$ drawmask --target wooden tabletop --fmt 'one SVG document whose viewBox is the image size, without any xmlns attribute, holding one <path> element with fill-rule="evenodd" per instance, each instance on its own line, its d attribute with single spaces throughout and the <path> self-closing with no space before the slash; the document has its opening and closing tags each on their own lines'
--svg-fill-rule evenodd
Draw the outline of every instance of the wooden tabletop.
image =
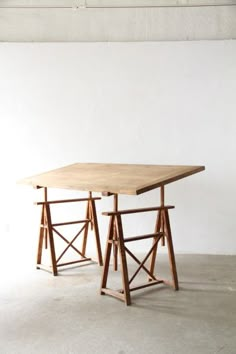
<svg viewBox="0 0 236 354">
<path fill-rule="evenodd" d="M 35 187 L 46 187 L 76 190 L 123 194 L 134 195 L 140 194 L 153 189 L 178 180 L 199 172 L 204 170 L 205 166 L 191 166 L 169 165 L 152 165 L 130 164 L 114 164 L 92 163 L 76 163 L 71 165 L 60 168 L 24 179 L 18 182 L 21 183 L 31 185 Z"/>
</svg>

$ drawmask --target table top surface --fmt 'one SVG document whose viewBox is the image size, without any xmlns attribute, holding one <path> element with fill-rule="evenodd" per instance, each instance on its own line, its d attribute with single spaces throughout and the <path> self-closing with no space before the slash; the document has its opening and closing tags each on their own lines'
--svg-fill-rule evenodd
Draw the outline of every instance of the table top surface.
<svg viewBox="0 0 236 354">
<path fill-rule="evenodd" d="M 19 183 L 27 184 L 36 187 L 46 187 L 66 189 L 107 193 L 112 193 L 134 195 L 140 194 L 186 177 L 204 170 L 205 166 L 160 165 L 123 164 L 98 163 L 77 163 L 50 171 L 21 180 Z"/>
</svg>

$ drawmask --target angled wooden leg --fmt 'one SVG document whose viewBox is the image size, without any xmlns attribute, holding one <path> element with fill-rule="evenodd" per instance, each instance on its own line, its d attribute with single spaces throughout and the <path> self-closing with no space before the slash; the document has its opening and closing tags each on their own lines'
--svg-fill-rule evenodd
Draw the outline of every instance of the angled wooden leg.
<svg viewBox="0 0 236 354">
<path fill-rule="evenodd" d="M 109 269 L 109 266 L 111 254 L 113 234 L 114 216 L 111 216 L 109 225 L 107 241 L 106 245 L 105 254 L 104 264 L 102 277 L 101 286 L 101 293 L 102 295 L 106 293 L 102 290 L 105 289 L 107 285 L 107 281 Z"/>
<path fill-rule="evenodd" d="M 44 228 L 44 237 L 45 249 L 49 248 L 48 247 L 48 235 L 47 228 Z M 48 199 L 48 190 L 45 186 L 44 191 L 44 201 L 47 201 Z M 44 209 L 44 224 L 46 227 L 46 213 Z"/>
<path fill-rule="evenodd" d="M 163 208 L 165 205 L 165 188 L 166 187 L 162 186 L 160 188 L 160 204 Z M 165 246 L 165 242 L 164 225 L 164 214 L 162 210 L 161 211 L 161 225 L 160 227 L 163 232 L 162 242 L 162 246 Z"/>
<path fill-rule="evenodd" d="M 42 257 L 42 253 L 43 243 L 45 231 L 44 227 L 45 217 L 45 209 L 44 205 L 42 205 L 41 218 L 40 228 L 39 237 L 38 246 L 37 257 L 37 268 L 39 268 L 38 265 L 42 264 L 41 263 Z"/>
<path fill-rule="evenodd" d="M 95 201 L 91 199 L 89 199 L 87 203 L 86 214 L 86 220 L 90 220 L 91 230 L 95 230 L 94 231 L 96 242 L 98 260 L 99 265 L 102 267 L 103 263 L 100 240 L 98 224 Z M 85 226 L 84 230 L 82 248 L 82 253 L 85 258 L 86 252 L 87 240 L 89 227 L 89 223 L 88 222 Z M 93 193 L 89 192 L 89 197 L 92 198 L 92 194 Z"/>
<path fill-rule="evenodd" d="M 88 215 L 91 220 L 92 220 L 90 224 L 91 228 L 91 231 L 93 231 L 94 225 L 92 215 L 92 207 L 91 203 L 88 203 Z M 89 198 L 92 198 L 92 193 L 90 190 L 89 194 Z"/>
<path fill-rule="evenodd" d="M 123 288 L 125 300 L 126 305 L 131 305 L 131 301 L 129 285 L 128 270 L 126 256 L 124 242 L 123 229 L 122 225 L 121 216 L 120 215 L 116 215 L 116 222 L 118 237 L 118 245 L 120 254 L 121 264 L 122 280 L 123 284 Z"/>
<path fill-rule="evenodd" d="M 50 247 L 51 258 L 53 274 L 55 277 L 57 274 L 57 268 L 55 251 L 53 233 L 51 219 L 50 207 L 47 203 L 45 206 L 46 211 L 46 215 L 47 227 L 49 241 Z"/>
<path fill-rule="evenodd" d="M 98 261 L 100 266 L 104 265 L 103 264 L 103 261 L 101 249 L 100 239 L 99 235 L 99 231 L 97 217 L 95 202 L 94 200 L 90 200 L 89 203 L 90 203 L 92 223 L 94 230 L 96 242 L 97 250 Z"/>
<path fill-rule="evenodd" d="M 89 223 L 86 223 L 84 230 L 82 246 L 82 251 L 81 251 L 83 256 L 85 257 L 86 255 L 86 253 L 87 239 L 88 235 Z M 87 204 L 86 210 L 86 214 L 85 218 L 87 219 L 91 219 L 90 212 L 90 201 L 88 201 Z"/>
<path fill-rule="evenodd" d="M 173 245 L 171 231 L 169 218 L 168 211 L 166 208 L 164 211 L 164 219 L 165 223 L 166 235 L 168 250 L 169 260 L 172 276 L 173 282 L 173 286 L 175 290 L 178 290 L 179 289 L 177 272 L 175 260 L 174 250 Z"/>
<path fill-rule="evenodd" d="M 113 232 L 113 241 L 114 239 L 113 248 L 113 265 L 114 271 L 117 271 L 118 269 L 118 249 L 117 242 L 116 242 L 118 237 L 117 234 L 117 227 L 116 222 L 114 217 Z M 114 205 L 113 210 L 116 211 L 118 210 L 118 195 L 116 194 L 114 194 Z"/>
<path fill-rule="evenodd" d="M 114 271 L 117 271 L 118 269 L 118 249 L 116 241 L 117 241 L 117 232 L 115 224 L 113 226 L 113 241 L 114 239 L 113 248 L 113 267 Z"/>
<path fill-rule="evenodd" d="M 166 245 L 165 244 L 164 224 L 164 210 L 160 209 L 158 212 L 155 228 L 155 233 L 159 232 L 163 232 L 163 237 L 161 238 L 162 242 L 162 246 Z M 158 244 L 158 242 L 157 242 L 155 247 L 154 247 L 151 259 L 150 266 L 150 271 L 153 275 L 154 273 L 155 265 L 157 252 Z M 162 207 L 164 207 L 165 201 L 165 195 L 164 186 L 161 186 L 160 189 L 160 203 Z M 155 237 L 153 240 L 153 244 L 155 243 L 156 239 Z M 150 281 L 152 280 L 150 277 Z"/>
<path fill-rule="evenodd" d="M 153 274 L 154 274 L 156 258 L 158 245 L 158 241 L 156 244 L 156 241 L 157 237 L 154 237 L 153 240 L 153 246 L 155 243 L 155 246 L 152 253 L 150 265 L 150 273 Z M 154 232 L 156 233 L 160 232 L 161 226 L 161 218 L 162 210 L 159 210 L 158 213 L 155 228 Z M 150 278 L 148 279 L 151 281 L 154 279 Z"/>
</svg>

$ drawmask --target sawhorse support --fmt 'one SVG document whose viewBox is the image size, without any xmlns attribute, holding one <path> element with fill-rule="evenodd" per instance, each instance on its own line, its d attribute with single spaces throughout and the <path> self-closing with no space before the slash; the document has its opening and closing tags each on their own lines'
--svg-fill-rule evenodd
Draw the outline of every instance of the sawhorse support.
<svg viewBox="0 0 236 354">
<path fill-rule="evenodd" d="M 44 188 L 44 202 L 37 202 L 36 204 L 42 206 L 38 247 L 37 258 L 37 269 L 48 269 L 41 263 L 42 259 L 43 243 L 47 249 L 49 242 L 51 261 L 51 269 L 54 276 L 58 275 L 58 267 L 70 265 L 92 260 L 86 256 L 86 250 L 89 225 L 94 232 L 97 250 L 98 262 L 101 267 L 103 263 L 100 241 L 95 201 L 101 199 L 92 197 L 91 191 L 88 198 L 84 198 L 60 200 L 48 201 L 47 194 L 47 188 Z M 57 223 L 52 223 L 51 214 L 51 205 L 65 203 L 76 203 L 79 202 L 87 202 L 87 205 L 85 219 L 67 222 Z M 73 224 L 80 224 L 82 226 L 71 241 L 67 240 L 56 227 L 61 226 L 71 225 Z M 60 256 L 56 257 L 54 238 L 54 234 L 57 234 L 67 245 Z M 70 247 L 80 256 L 80 259 L 73 261 L 61 263 L 61 259 Z M 79 235 L 83 235 L 82 248 L 80 251 L 74 244 Z"/>
<path fill-rule="evenodd" d="M 101 294 L 107 294 L 117 298 L 123 301 L 129 306 L 131 303 L 131 299 L 130 292 L 151 286 L 163 283 L 171 286 L 177 291 L 179 287 L 172 239 L 168 210 L 175 208 L 172 206 L 164 206 L 164 185 L 161 189 L 161 205 L 162 206 L 138 209 L 132 209 L 108 212 L 102 214 L 110 217 L 110 221 L 107 240 L 103 273 L 101 287 Z M 137 213 L 150 212 L 153 211 L 157 211 L 157 218 L 154 233 L 145 235 L 130 237 L 124 237 L 122 222 L 122 216 Z M 172 278 L 172 282 L 155 276 L 154 272 L 155 268 L 156 257 L 158 244 L 161 240 L 163 246 L 167 241 L 169 260 Z M 122 282 L 123 288 L 119 290 L 114 290 L 107 287 L 107 284 L 112 247 L 118 248 L 120 256 Z M 152 247 L 146 254 L 142 262 L 130 251 L 126 245 L 127 243 L 146 239 L 151 239 L 153 239 Z M 134 279 L 142 268 L 148 274 L 148 281 L 145 283 L 138 286 L 130 286 Z M 127 254 L 138 264 L 138 268 L 133 275 L 129 278 L 128 269 L 126 254 Z M 151 259 L 149 267 L 145 266 L 146 261 L 150 258 Z"/>
</svg>

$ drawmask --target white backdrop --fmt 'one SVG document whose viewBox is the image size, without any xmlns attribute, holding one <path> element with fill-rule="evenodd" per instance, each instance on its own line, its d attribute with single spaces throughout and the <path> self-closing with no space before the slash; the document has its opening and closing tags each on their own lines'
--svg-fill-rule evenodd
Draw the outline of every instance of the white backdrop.
<svg viewBox="0 0 236 354">
<path fill-rule="evenodd" d="M 177 206 L 171 214 L 175 251 L 181 253 L 236 254 L 235 186 L 236 176 L 235 154 L 236 150 L 236 98 L 236 41 L 206 41 L 199 42 L 116 43 L 0 44 L 0 121 L 1 175 L 1 217 L 0 236 L 5 256 L 12 257 L 12 252 L 18 254 L 20 248 L 26 257 L 36 244 L 38 221 L 38 213 L 32 203 L 35 194 L 31 188 L 16 185 L 17 179 L 76 162 L 107 162 L 157 164 L 181 164 L 206 165 L 206 171 L 169 185 L 166 190 L 167 202 Z M 120 197 L 120 207 L 157 205 L 158 191 L 152 191 L 137 197 Z M 136 217 L 127 223 L 127 231 L 131 234 L 152 230 L 154 216 Z M 106 198 L 98 204 L 99 221 L 103 248 L 106 237 L 107 219 L 99 214 L 112 206 L 112 199 Z M 91 253 L 95 249 L 91 243 Z"/>
</svg>

